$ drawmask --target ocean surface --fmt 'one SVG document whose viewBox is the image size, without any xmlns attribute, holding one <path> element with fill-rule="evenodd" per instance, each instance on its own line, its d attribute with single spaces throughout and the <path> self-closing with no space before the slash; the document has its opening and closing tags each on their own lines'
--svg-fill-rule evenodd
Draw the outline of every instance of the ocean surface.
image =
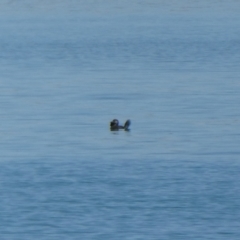
<svg viewBox="0 0 240 240">
<path fill-rule="evenodd" d="M 102 240 L 197 240 L 240 240 L 240 44 L 240 1 L 188 0 L 99 1 L 35 0 L 12 1 L 2 0 L 0 4 L 0 217 L 0 240 L 75 240 L 79 239 Z M 130 131 L 109 131 L 109 122 L 116 117 L 123 124 L 129 118 L 132 122 Z"/>
</svg>

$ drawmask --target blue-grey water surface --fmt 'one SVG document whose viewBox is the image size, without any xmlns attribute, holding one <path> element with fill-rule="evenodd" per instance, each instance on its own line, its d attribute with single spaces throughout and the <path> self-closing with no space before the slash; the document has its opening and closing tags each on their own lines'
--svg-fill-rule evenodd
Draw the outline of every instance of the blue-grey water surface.
<svg viewBox="0 0 240 240">
<path fill-rule="evenodd" d="M 134 240 L 157 239 L 171 240 L 186 239 L 236 240 L 240 238 L 240 146 L 240 4 L 236 1 L 161 1 L 82 1 L 10 1 L 4 0 L 0 5 L 0 117 L 0 239 L 22 240 L 35 239 L 43 240 L 74 239 Z M 123 124 L 126 119 L 132 119 L 131 131 L 109 132 L 109 122 L 116 117 Z"/>
</svg>

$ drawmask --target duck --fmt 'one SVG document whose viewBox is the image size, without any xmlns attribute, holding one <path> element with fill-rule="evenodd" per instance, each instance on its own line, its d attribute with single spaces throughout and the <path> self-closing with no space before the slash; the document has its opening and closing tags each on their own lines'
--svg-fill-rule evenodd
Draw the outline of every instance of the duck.
<svg viewBox="0 0 240 240">
<path fill-rule="evenodd" d="M 124 126 L 119 125 L 119 123 L 118 119 L 113 119 L 110 123 L 110 130 L 113 131 L 117 131 L 121 129 L 126 130 L 124 131 L 129 131 L 129 127 L 131 123 L 132 122 L 128 119 L 125 123 Z"/>
</svg>

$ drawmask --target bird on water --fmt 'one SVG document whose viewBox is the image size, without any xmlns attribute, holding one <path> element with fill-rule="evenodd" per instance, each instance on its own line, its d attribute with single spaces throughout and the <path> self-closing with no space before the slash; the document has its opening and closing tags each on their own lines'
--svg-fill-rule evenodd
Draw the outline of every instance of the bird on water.
<svg viewBox="0 0 240 240">
<path fill-rule="evenodd" d="M 123 126 L 119 125 L 119 123 L 118 119 L 113 119 L 110 123 L 110 130 L 112 131 L 116 131 L 122 129 L 126 131 L 130 130 L 129 129 L 129 125 L 130 127 L 131 121 L 129 120 L 127 120 Z"/>
</svg>

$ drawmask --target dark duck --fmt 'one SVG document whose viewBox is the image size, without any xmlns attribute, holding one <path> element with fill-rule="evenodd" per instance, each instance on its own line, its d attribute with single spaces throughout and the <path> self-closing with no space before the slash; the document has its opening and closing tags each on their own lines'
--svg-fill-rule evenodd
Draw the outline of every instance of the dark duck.
<svg viewBox="0 0 240 240">
<path fill-rule="evenodd" d="M 129 120 L 127 120 L 124 125 L 124 126 L 119 125 L 119 121 L 117 119 L 113 119 L 110 123 L 110 130 L 112 131 L 116 131 L 122 129 L 128 131 L 129 129 L 129 125 L 130 127 L 131 121 Z"/>
</svg>

